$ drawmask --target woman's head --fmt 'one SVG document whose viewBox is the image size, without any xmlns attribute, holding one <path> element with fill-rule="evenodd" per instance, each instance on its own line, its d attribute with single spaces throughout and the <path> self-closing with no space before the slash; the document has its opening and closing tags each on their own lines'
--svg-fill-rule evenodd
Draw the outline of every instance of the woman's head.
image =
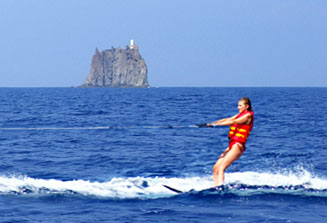
<svg viewBox="0 0 327 223">
<path fill-rule="evenodd" d="M 248 111 L 252 111 L 252 107 L 250 99 L 246 97 L 244 97 L 240 99 L 238 104 L 238 108 L 240 112 L 242 112 L 246 110 Z"/>
</svg>

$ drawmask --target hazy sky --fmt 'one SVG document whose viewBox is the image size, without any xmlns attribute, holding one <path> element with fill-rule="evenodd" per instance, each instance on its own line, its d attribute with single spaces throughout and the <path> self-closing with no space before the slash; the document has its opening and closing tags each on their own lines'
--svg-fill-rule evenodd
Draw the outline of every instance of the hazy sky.
<svg viewBox="0 0 327 223">
<path fill-rule="evenodd" d="M 89 72 L 91 60 L 96 47 L 101 51 L 113 47 L 126 47 L 130 39 L 134 39 L 147 63 L 150 86 L 322 86 L 327 87 L 327 0 L 209 0 L 106 0 L 0 0 L 0 87 L 61 87 L 81 85 Z"/>
</svg>

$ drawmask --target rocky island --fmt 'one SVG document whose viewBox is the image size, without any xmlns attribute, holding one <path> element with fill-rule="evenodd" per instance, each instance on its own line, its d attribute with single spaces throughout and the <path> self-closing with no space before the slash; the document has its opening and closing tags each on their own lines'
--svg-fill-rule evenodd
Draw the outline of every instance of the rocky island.
<svg viewBox="0 0 327 223">
<path fill-rule="evenodd" d="M 92 59 L 91 68 L 89 73 L 81 87 L 128 87 L 137 88 L 150 87 L 147 78 L 147 67 L 145 61 L 142 57 L 139 52 L 139 47 L 135 45 L 132 39 L 129 46 L 126 46 L 126 49 L 117 48 L 113 48 L 113 47 L 109 50 L 103 50 L 101 53 L 96 47 L 95 53 Z"/>
</svg>

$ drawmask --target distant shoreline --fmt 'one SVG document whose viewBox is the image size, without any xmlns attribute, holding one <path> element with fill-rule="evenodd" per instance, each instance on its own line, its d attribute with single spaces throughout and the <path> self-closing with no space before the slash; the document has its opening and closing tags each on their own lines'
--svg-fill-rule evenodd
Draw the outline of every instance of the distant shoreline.
<svg viewBox="0 0 327 223">
<path fill-rule="evenodd" d="M 63 86 L 51 87 L 35 87 L 31 86 L 25 87 L 1 87 L 0 85 L 0 89 L 9 88 L 29 88 L 33 89 L 40 88 L 67 88 L 86 89 L 143 89 L 162 88 L 327 88 L 327 86 L 163 86 L 137 87 L 89 87 L 71 86 L 67 87 Z"/>
</svg>

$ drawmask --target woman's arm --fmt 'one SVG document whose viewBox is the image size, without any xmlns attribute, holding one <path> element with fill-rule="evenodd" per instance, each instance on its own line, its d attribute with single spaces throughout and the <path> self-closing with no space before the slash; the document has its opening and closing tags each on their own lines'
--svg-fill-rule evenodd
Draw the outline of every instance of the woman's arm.
<svg viewBox="0 0 327 223">
<path fill-rule="evenodd" d="M 208 125 L 215 126 L 229 126 L 234 124 L 238 124 L 249 123 L 251 122 L 251 114 L 247 114 L 245 115 L 240 117 L 236 119 L 236 115 L 232 117 L 219 120 L 208 124 Z"/>
<path fill-rule="evenodd" d="M 221 124 L 222 123 L 228 122 L 233 120 L 238 116 L 236 115 L 233 116 L 228 118 L 224 118 L 213 122 L 206 124 L 209 126 L 214 126 L 214 125 L 216 126 Z"/>
</svg>

